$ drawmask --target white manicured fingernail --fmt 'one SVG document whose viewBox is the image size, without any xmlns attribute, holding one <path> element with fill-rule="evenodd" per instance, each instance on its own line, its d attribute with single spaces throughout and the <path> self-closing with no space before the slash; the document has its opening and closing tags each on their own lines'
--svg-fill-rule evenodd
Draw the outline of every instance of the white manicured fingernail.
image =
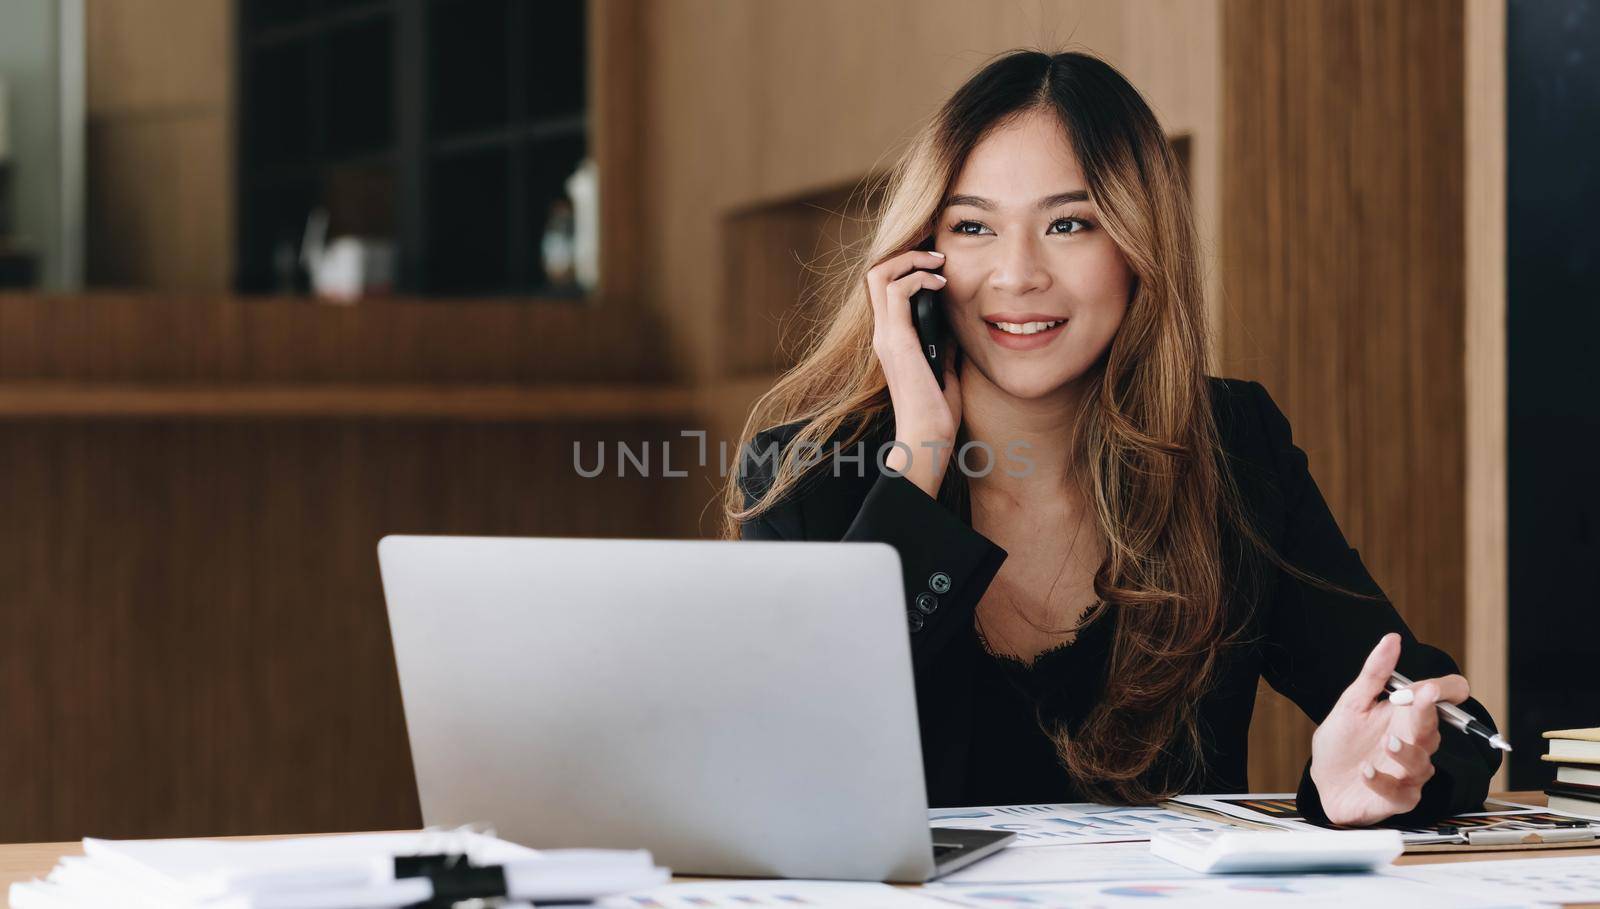
<svg viewBox="0 0 1600 909">
<path fill-rule="evenodd" d="M 947 282 L 948 279 L 944 276 L 936 273 L 933 275 L 942 282 Z"/>
<path fill-rule="evenodd" d="M 1368 763 L 1362 762 L 1360 766 L 1361 773 L 1364 778 L 1370 780 L 1375 777 L 1375 772 L 1373 767 Z"/>
<path fill-rule="evenodd" d="M 935 251 L 929 251 L 931 254 L 941 258 L 945 258 L 945 254 L 941 252 Z"/>
<path fill-rule="evenodd" d="M 1390 693 L 1389 700 L 1392 704 L 1402 706 L 1411 704 L 1415 696 L 1413 691 L 1409 688 L 1403 688 Z"/>
<path fill-rule="evenodd" d="M 1390 752 L 1397 753 L 1401 750 L 1401 742 L 1396 736 L 1391 735 L 1388 740 L 1387 747 Z"/>
</svg>

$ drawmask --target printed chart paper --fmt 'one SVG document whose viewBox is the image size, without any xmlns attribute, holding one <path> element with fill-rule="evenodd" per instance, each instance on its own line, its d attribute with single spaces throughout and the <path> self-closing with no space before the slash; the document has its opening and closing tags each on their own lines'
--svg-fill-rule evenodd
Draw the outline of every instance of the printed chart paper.
<svg viewBox="0 0 1600 909">
<path fill-rule="evenodd" d="M 1393 874 L 1428 883 L 1439 888 L 1488 898 L 1538 900 L 1553 903 L 1577 903 L 1600 902 L 1600 856 L 1542 857 L 1528 859 L 1405 866 L 1391 870 Z"/>
<path fill-rule="evenodd" d="M 762 909 L 767 906 L 776 909 L 931 909 L 949 909 L 948 905 L 928 899 L 920 889 L 892 887 L 887 884 L 809 880 L 728 880 L 724 881 L 674 883 L 605 898 L 596 904 L 607 909 Z"/>
<path fill-rule="evenodd" d="M 1199 878 L 1203 875 L 1151 854 L 1149 844 L 1145 842 L 1033 846 L 1005 849 L 937 880 L 930 886 L 988 886 L 1008 884 L 1114 881 L 1139 881 Z"/>
<path fill-rule="evenodd" d="M 929 813 L 931 826 L 1009 831 L 1018 834 L 1007 847 L 1127 842 L 1148 840 L 1154 832 L 1161 830 L 1214 831 L 1235 828 L 1222 820 L 1208 820 L 1160 807 L 1122 807 L 1085 803 L 1052 804 L 931 809 Z"/>
<path fill-rule="evenodd" d="M 1227 909 L 1291 905 L 1298 909 L 1350 909 L 1354 907 L 1403 906 L 1407 909 L 1498 909 L 1533 905 L 1526 896 L 1509 901 L 1477 897 L 1404 878 L 1378 874 L 1339 874 L 1283 876 L 1234 875 L 1208 876 L 1190 880 L 1138 881 L 1004 887 L 960 887 L 926 888 L 922 891 L 954 905 L 976 909 L 1112 909 L 1159 906 L 1181 909 Z"/>
</svg>

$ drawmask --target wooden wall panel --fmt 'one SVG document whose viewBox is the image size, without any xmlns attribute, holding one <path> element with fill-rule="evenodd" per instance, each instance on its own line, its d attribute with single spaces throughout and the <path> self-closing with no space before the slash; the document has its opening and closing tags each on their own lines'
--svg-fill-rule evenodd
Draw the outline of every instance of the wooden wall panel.
<svg viewBox="0 0 1600 909">
<path fill-rule="evenodd" d="M 1465 251 L 1466 309 L 1465 369 L 1466 395 L 1466 652 L 1463 656 L 1475 696 L 1491 711 L 1503 729 L 1509 729 L 1508 655 L 1508 471 L 1507 231 L 1482 228 L 1507 222 L 1506 0 L 1468 0 L 1466 4 L 1465 131 L 1466 153 Z M 1508 789 L 1508 761 L 1491 788 Z"/>
<path fill-rule="evenodd" d="M 232 36 L 233 3 L 226 0 L 89 0 L 85 3 L 87 136 L 87 281 L 93 285 L 221 292 L 231 286 L 233 253 Z"/>
<path fill-rule="evenodd" d="M 231 283 L 231 194 L 225 191 L 231 175 L 231 153 L 227 135 L 213 116 L 184 113 L 170 116 L 92 116 L 87 127 L 88 247 L 88 281 L 98 286 L 162 288 L 183 291 L 222 291 Z"/>
<path fill-rule="evenodd" d="M 677 537 L 690 533 L 688 480 L 610 476 L 583 480 L 573 472 L 572 444 L 581 443 L 588 458 L 597 444 L 674 439 L 680 426 L 620 422 L 580 427 L 372 421 L 165 422 L 0 422 L 0 715 L 5 717 L 6 747 L 0 750 L 0 841 L 378 829 L 417 825 L 419 819 L 376 562 L 375 543 L 386 532 Z"/>
<path fill-rule="evenodd" d="M 230 101 L 234 0 L 86 0 L 86 52 L 91 65 L 86 86 L 86 103 L 91 116 L 144 112 L 181 112 L 223 114 Z"/>
<path fill-rule="evenodd" d="M 866 224 L 859 197 L 849 186 L 729 214 L 723 225 L 727 284 L 722 294 L 728 370 L 737 375 L 772 375 L 797 363 L 803 339 L 816 325 L 817 294 L 822 281 L 841 266 L 840 256 L 849 248 L 863 242 Z"/>
<path fill-rule="evenodd" d="M 1464 542 L 1463 239 L 1463 9 L 1458 0 L 1285 2 L 1271 0 L 1227 0 L 1223 7 L 1224 138 L 1222 371 L 1261 380 L 1287 414 L 1323 493 L 1353 546 L 1420 638 L 1463 657 Z M 1252 786 L 1291 788 L 1309 751 L 1309 724 L 1289 702 L 1264 691 L 1252 737 Z"/>
</svg>

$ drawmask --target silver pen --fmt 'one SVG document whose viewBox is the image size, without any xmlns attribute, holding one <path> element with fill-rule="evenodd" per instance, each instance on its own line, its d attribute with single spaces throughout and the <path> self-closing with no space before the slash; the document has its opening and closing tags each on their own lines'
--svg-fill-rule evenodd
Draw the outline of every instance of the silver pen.
<svg viewBox="0 0 1600 909">
<path fill-rule="evenodd" d="M 1475 718 L 1454 704 L 1438 700 L 1435 705 L 1445 723 L 1466 733 L 1478 735 L 1486 740 L 1493 747 L 1508 752 L 1513 750 L 1507 741 Z M 1387 688 L 1391 692 L 1412 687 L 1414 682 L 1397 672 L 1392 672 Z"/>
</svg>

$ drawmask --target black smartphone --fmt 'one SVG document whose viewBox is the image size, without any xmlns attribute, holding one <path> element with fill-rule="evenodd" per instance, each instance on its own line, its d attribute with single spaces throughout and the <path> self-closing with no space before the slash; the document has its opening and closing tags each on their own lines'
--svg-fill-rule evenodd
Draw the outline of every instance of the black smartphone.
<svg viewBox="0 0 1600 909">
<path fill-rule="evenodd" d="M 944 361 L 947 329 L 941 292 L 930 289 L 921 289 L 911 296 L 912 319 L 923 354 L 940 388 L 944 387 Z M 930 235 L 916 248 L 929 251 L 934 249 L 934 237 Z"/>
</svg>

